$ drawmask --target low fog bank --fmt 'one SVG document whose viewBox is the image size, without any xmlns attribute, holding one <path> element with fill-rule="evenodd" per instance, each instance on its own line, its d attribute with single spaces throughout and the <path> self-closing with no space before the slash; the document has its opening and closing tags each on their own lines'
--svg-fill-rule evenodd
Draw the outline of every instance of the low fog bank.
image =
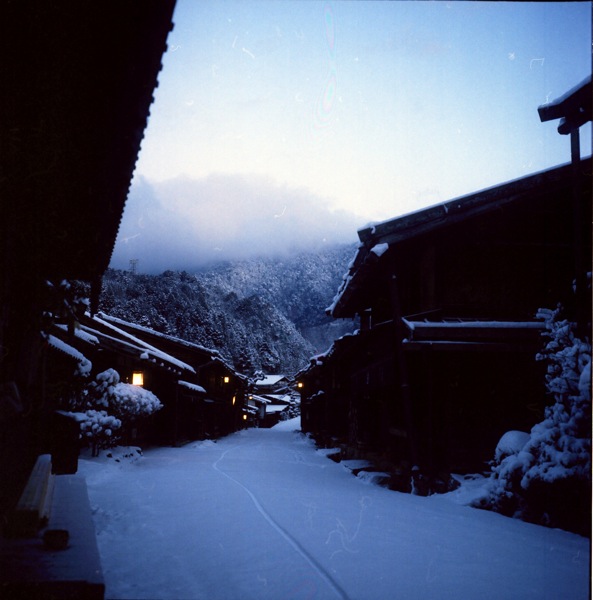
<svg viewBox="0 0 593 600">
<path fill-rule="evenodd" d="M 168 270 L 195 270 L 219 262 L 263 256 L 284 256 L 289 253 L 306 250 L 314 251 L 324 246 L 356 242 L 356 231 L 366 224 L 363 219 L 347 212 L 331 210 L 327 200 L 316 196 L 303 188 L 296 189 L 279 185 L 269 179 L 257 176 L 233 175 L 212 175 L 204 179 L 197 180 L 181 177 L 162 182 L 152 182 L 140 176 L 133 181 L 120 227 L 110 266 L 117 269 L 129 269 L 132 258 L 138 260 L 137 267 L 140 272 L 155 274 Z"/>
</svg>

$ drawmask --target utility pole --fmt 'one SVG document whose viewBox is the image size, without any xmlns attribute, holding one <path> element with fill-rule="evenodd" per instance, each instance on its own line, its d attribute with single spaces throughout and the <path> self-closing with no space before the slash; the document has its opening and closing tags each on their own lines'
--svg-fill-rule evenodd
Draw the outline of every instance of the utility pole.
<svg viewBox="0 0 593 600">
<path fill-rule="evenodd" d="M 134 275 L 135 275 L 137 271 L 137 267 L 139 260 L 140 259 L 130 259 L 129 263 L 130 267 L 130 272 Z"/>
</svg>

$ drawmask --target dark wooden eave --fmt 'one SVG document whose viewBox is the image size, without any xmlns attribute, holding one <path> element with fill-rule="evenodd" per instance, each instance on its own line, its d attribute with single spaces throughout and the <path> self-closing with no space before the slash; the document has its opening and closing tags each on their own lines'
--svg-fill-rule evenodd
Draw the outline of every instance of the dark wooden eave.
<svg viewBox="0 0 593 600">
<path fill-rule="evenodd" d="M 406 340 L 404 347 L 408 351 L 430 345 L 433 349 L 450 350 L 510 350 L 517 351 L 527 347 L 533 354 L 541 345 L 541 337 L 545 329 L 544 321 L 483 321 L 479 320 L 423 321 L 413 321 L 404 318 L 403 323 L 405 328 Z"/>
<path fill-rule="evenodd" d="M 564 194 L 569 195 L 572 188 L 573 165 L 567 164 L 489 188 L 383 222 L 359 230 L 360 245 L 333 303 L 326 311 L 329 315 L 339 318 L 353 318 L 359 310 L 367 307 L 356 305 L 357 294 L 368 286 L 380 263 L 384 260 L 383 253 L 377 254 L 374 250 L 381 244 L 392 246 L 466 222 L 481 216 L 496 213 L 506 206 L 534 206 L 545 197 Z M 587 177 L 590 191 L 591 171 L 591 157 L 581 160 L 580 172 Z"/>
<path fill-rule="evenodd" d="M 1 251 L 22 269 L 28 269 L 45 278 L 73 278 L 91 280 L 101 276 L 109 263 L 155 89 L 168 34 L 172 26 L 173 0 L 5 0 L 0 7 L 0 218 Z"/>
<path fill-rule="evenodd" d="M 593 104 L 591 74 L 579 84 L 567 92 L 559 98 L 547 104 L 538 107 L 538 113 L 541 121 L 544 122 L 552 120 L 561 119 L 558 129 L 559 133 L 566 135 L 571 133 L 572 130 L 577 129 L 587 122 L 592 120 Z"/>
<path fill-rule="evenodd" d="M 549 194 L 555 190 L 565 188 L 570 179 L 572 173 L 570 164 L 541 172 L 467 195 L 446 202 L 359 230 L 359 238 L 367 252 L 371 248 L 381 243 L 394 244 L 425 233 L 495 211 L 508 204 L 527 200 L 538 194 Z M 582 161 L 583 172 L 590 168 L 591 159 Z"/>
</svg>

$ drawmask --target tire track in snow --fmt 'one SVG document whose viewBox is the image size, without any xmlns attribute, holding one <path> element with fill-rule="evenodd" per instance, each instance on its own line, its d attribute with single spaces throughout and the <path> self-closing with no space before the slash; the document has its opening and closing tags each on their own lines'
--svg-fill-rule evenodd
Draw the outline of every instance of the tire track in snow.
<svg viewBox="0 0 593 600">
<path fill-rule="evenodd" d="M 340 599 L 345 600 L 350 600 L 347 594 L 342 588 L 315 558 L 309 554 L 295 538 L 277 522 L 272 517 L 263 507 L 256 496 L 242 483 L 228 474 L 219 467 L 219 463 L 223 460 L 230 451 L 235 449 L 237 445 L 225 451 L 212 465 L 213 469 L 243 489 L 249 497 L 258 511 L 274 530 L 290 544 L 293 548 L 317 573 L 333 590 Z"/>
</svg>

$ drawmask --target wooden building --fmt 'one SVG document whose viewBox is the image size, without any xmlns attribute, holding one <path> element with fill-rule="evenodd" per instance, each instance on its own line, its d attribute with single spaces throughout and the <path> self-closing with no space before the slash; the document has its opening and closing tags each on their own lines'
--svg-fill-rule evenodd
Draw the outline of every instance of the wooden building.
<svg viewBox="0 0 593 600">
<path fill-rule="evenodd" d="M 86 315 L 81 317 L 74 330 L 70 333 L 65 325 L 58 325 L 54 327 L 55 336 L 74 350 L 87 358 L 91 366 L 87 382 L 94 380 L 96 375 L 112 368 L 118 373 L 121 382 L 138 385 L 155 394 L 164 406 L 155 415 L 131 423 L 119 432 L 122 444 L 134 445 L 147 444 L 176 444 L 187 439 L 189 422 L 181 417 L 184 407 L 179 391 L 179 381 L 190 379 L 195 375 L 194 368 L 159 348 L 148 345 L 122 329 L 97 316 Z M 64 398 L 56 397 L 51 400 L 57 404 L 64 403 Z M 55 374 L 51 368 L 52 378 L 55 381 Z M 62 409 L 69 410 L 66 402 Z"/>
<path fill-rule="evenodd" d="M 147 119 L 172 19 L 174 0 L 93 0 L 81 3 L 38 0 L 0 3 L 0 371 L 0 523 L 4 524 L 13 512 L 28 481 L 35 483 L 37 458 L 47 451 L 56 407 L 46 402 L 43 367 L 47 352 L 52 352 L 42 334 L 47 280 L 77 279 L 92 282 L 92 306 L 96 308 L 101 276 L 108 266 Z M 50 556 L 37 537 L 8 541 L 2 528 L 0 585 L 5 598 L 31 598 L 64 597 L 103 597 L 103 589 L 92 528 L 88 504 L 85 488 L 73 479 L 68 492 L 57 475 L 54 505 L 69 519 L 71 547 Z M 39 482 L 49 480 L 48 469 L 70 461 L 39 462 Z M 78 452 L 74 444 L 63 452 Z"/>
<path fill-rule="evenodd" d="M 432 482 L 446 481 L 450 472 L 484 471 L 500 436 L 510 429 L 526 430 L 542 419 L 545 402 L 544 367 L 534 359 L 543 344 L 543 323 L 534 318 L 538 309 L 563 303 L 569 315 L 576 315 L 573 282 L 576 278 L 573 213 L 574 167 L 567 164 L 359 230 L 360 246 L 329 311 L 333 317 L 359 319 L 359 333 L 339 339 L 326 354 L 313 358 L 309 367 L 298 375 L 302 388 L 302 430 L 343 443 L 346 452 L 356 455 L 370 455 L 394 465 L 394 472 L 401 472 L 404 488 L 414 465 Z M 591 222 L 591 160 L 578 162 L 579 206 L 584 221 L 578 227 Z M 587 271 L 591 270 L 591 234 L 586 224 L 583 239 Z"/>
<path fill-rule="evenodd" d="M 253 385 L 255 393 L 260 397 L 266 401 L 265 406 L 262 407 L 263 413 L 258 425 L 265 427 L 272 427 L 282 420 L 290 418 L 297 410 L 296 405 L 300 398 L 299 394 L 294 391 L 294 383 L 286 376 L 282 374 L 263 374 L 260 378 L 255 380 Z"/>
<path fill-rule="evenodd" d="M 243 427 L 248 383 L 247 377 L 238 372 L 215 350 L 101 313 L 98 318 L 106 324 L 132 337 L 142 347 L 156 349 L 191 368 L 191 373 L 180 374 L 181 386 L 177 391 L 175 417 L 174 438 L 177 443 L 191 439 L 201 439 L 226 435 Z M 169 411 L 165 411 L 157 419 L 164 419 Z M 163 390 L 163 398 L 172 397 Z M 166 430 L 172 430 L 169 425 Z"/>
</svg>

